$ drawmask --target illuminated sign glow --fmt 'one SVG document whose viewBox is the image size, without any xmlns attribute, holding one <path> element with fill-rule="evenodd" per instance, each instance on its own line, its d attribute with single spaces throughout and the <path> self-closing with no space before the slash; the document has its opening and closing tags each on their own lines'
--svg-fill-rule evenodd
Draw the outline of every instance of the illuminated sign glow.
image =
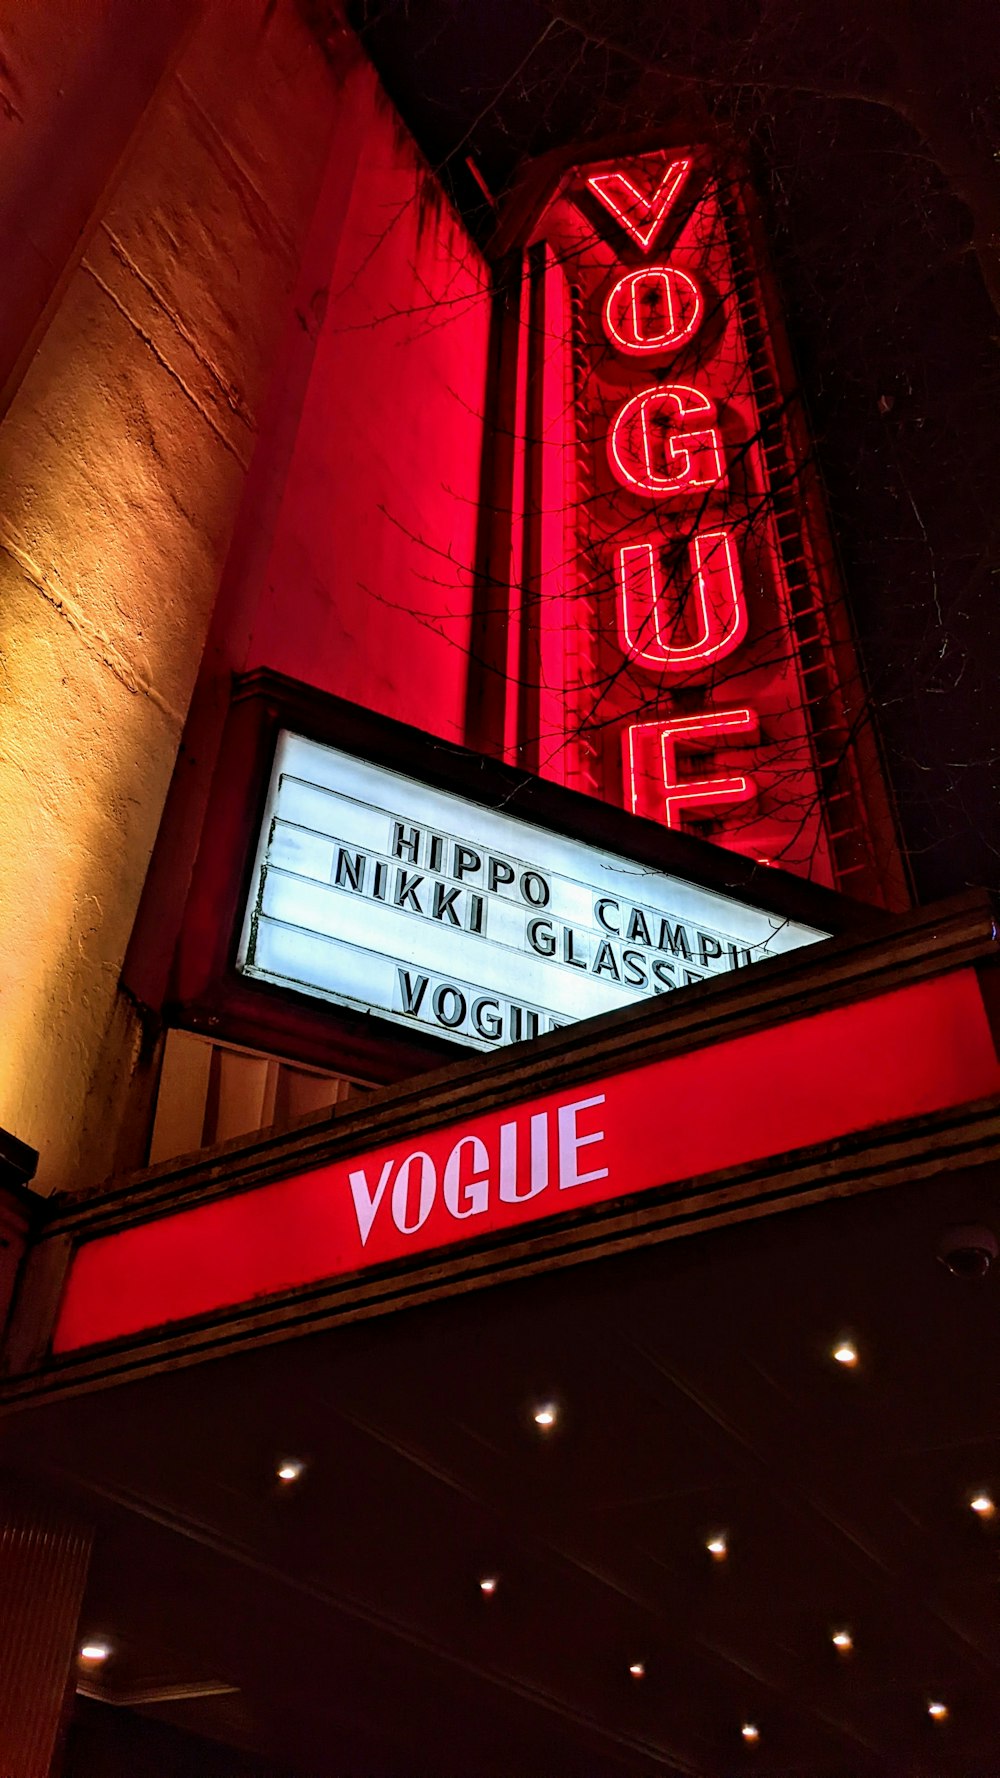
<svg viewBox="0 0 1000 1778">
<path fill-rule="evenodd" d="M 623 169 L 592 176 L 587 180 L 588 188 L 644 252 L 651 248 L 691 168 L 691 159 L 683 158 L 669 163 L 652 191 L 642 192 L 643 171 L 633 165 L 627 174 Z"/>
<path fill-rule="evenodd" d="M 833 824 L 826 819 L 820 756 L 828 767 L 835 672 L 807 506 L 795 478 L 791 433 L 772 417 L 782 409 L 782 394 L 752 274 L 750 238 L 737 179 L 702 149 L 666 150 L 574 170 L 540 218 L 529 245 L 544 241 L 549 269 L 545 362 L 538 374 L 550 392 L 535 448 L 544 458 L 545 511 L 558 506 L 557 477 L 562 473 L 573 538 L 552 527 L 540 544 L 538 769 L 672 827 L 693 829 L 761 862 L 777 862 L 828 885 L 835 883 Z M 843 771 L 825 774 L 838 795 L 838 835 L 846 814 Z M 562 427 L 568 374 L 572 376 L 574 432 Z M 570 372 L 552 346 L 563 314 Z M 752 363 L 745 327 L 751 313 L 760 334 Z M 800 636 L 790 574 L 809 618 Z M 573 301 L 560 303 L 554 291 L 559 280 Z M 555 666 L 561 634 L 566 666 Z"/>
<path fill-rule="evenodd" d="M 700 779 L 680 774 L 677 749 L 705 749 L 719 736 L 743 735 L 748 742 L 756 738 L 759 729 L 755 713 L 749 710 L 714 710 L 704 715 L 676 718 L 670 721 L 631 725 L 624 740 L 633 812 L 641 812 L 644 799 L 644 779 L 654 778 L 664 797 L 665 825 L 679 827 L 684 809 L 709 810 L 719 805 L 744 803 L 755 798 L 757 784 L 747 775 L 726 778 L 714 775 Z M 639 760 L 642 744 L 651 742 L 659 750 L 659 771 L 643 771 Z"/>
<path fill-rule="evenodd" d="M 486 1050 L 692 984 L 828 936 L 820 931 L 417 781 L 405 775 L 285 731 L 279 738 L 237 960 L 242 973 Z M 662 746 L 689 738 L 681 721 L 668 733 L 655 725 Z M 670 792 L 680 805 L 702 790 L 686 782 Z M 713 712 L 715 725 L 748 713 Z"/>
<path fill-rule="evenodd" d="M 720 433 L 714 428 L 678 429 L 675 423 L 699 414 L 714 418 L 714 403 L 699 390 L 685 386 L 654 386 L 641 391 L 623 405 L 611 426 L 608 447 L 612 468 L 622 483 L 644 494 L 675 497 L 693 490 L 709 489 L 726 482 L 726 469 Z"/>
<path fill-rule="evenodd" d="M 998 1092 L 1000 1073 L 988 1019 L 974 971 L 969 968 L 741 1035 L 479 1113 L 258 1186 L 87 1240 L 73 1253 L 52 1347 L 59 1354 L 353 1273 L 619 1199 L 812 1145 L 825 1144 L 854 1131 L 927 1114 Z"/>
<path fill-rule="evenodd" d="M 667 627 L 662 617 L 666 603 L 665 577 L 659 557 L 661 540 L 621 547 L 617 559 L 621 598 L 621 628 L 624 648 L 636 657 L 666 670 L 689 674 L 693 668 L 708 668 L 740 645 L 747 632 L 748 619 L 738 555 L 732 536 L 724 530 L 697 532 L 688 543 L 694 586 L 695 638 L 685 643 L 665 634 Z M 679 613 L 674 615 L 674 630 L 678 627 Z"/>
<path fill-rule="evenodd" d="M 624 276 L 612 287 L 604 311 L 605 331 L 616 349 L 626 354 L 648 354 L 674 350 L 694 334 L 701 320 L 703 302 L 698 286 L 688 274 L 672 266 L 650 266 Z"/>
</svg>

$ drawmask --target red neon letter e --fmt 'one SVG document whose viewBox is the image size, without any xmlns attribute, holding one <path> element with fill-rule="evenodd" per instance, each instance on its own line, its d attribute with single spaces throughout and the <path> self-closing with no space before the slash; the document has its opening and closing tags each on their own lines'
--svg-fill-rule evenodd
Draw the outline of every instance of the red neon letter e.
<svg viewBox="0 0 1000 1778">
<path fill-rule="evenodd" d="M 696 716 L 677 717 L 667 721 L 632 725 L 623 736 L 626 773 L 633 812 L 650 816 L 673 828 L 681 827 L 684 812 L 694 815 L 747 802 L 756 796 L 756 783 L 749 775 L 683 779 L 678 775 L 677 748 L 710 745 L 712 738 L 742 735 L 749 741 L 757 735 L 758 723 L 755 713 L 747 709 L 713 710 Z M 659 785 L 655 784 L 652 772 L 642 769 L 642 755 L 648 742 L 659 743 Z"/>
</svg>

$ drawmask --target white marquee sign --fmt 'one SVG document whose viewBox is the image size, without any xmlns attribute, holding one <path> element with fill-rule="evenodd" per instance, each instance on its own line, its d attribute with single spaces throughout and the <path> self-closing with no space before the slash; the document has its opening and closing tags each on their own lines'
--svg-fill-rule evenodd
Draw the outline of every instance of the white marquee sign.
<svg viewBox="0 0 1000 1778">
<path fill-rule="evenodd" d="M 237 962 L 245 974 L 487 1050 L 821 940 L 828 934 L 479 804 L 330 747 L 283 731 L 278 742 Z"/>
</svg>

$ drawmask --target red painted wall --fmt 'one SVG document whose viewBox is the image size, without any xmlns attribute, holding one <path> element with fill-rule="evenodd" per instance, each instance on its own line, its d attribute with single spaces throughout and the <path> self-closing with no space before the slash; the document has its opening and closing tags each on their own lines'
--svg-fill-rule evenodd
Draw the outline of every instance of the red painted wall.
<svg viewBox="0 0 1000 1778">
<path fill-rule="evenodd" d="M 487 270 L 382 92 L 371 67 L 356 52 L 341 84 L 326 173 L 305 250 L 213 619 L 168 803 L 125 970 L 126 984 L 142 1003 L 159 1007 L 165 998 L 235 674 L 265 667 L 454 740 L 463 739 L 490 314 Z"/>
<path fill-rule="evenodd" d="M 462 739 L 478 497 L 489 305 L 484 265 L 385 103 L 373 96 L 344 225 L 330 273 L 313 365 L 243 665 L 265 666 L 440 734 Z"/>
</svg>

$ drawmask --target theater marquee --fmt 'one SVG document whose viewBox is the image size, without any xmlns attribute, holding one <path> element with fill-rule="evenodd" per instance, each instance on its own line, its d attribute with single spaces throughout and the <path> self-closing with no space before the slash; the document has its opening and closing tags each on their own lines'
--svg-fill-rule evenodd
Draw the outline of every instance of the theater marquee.
<svg viewBox="0 0 1000 1778">
<path fill-rule="evenodd" d="M 488 1050 L 812 943 L 829 934 L 441 789 L 333 747 L 284 731 L 279 736 L 237 960 L 246 975 Z"/>
</svg>

